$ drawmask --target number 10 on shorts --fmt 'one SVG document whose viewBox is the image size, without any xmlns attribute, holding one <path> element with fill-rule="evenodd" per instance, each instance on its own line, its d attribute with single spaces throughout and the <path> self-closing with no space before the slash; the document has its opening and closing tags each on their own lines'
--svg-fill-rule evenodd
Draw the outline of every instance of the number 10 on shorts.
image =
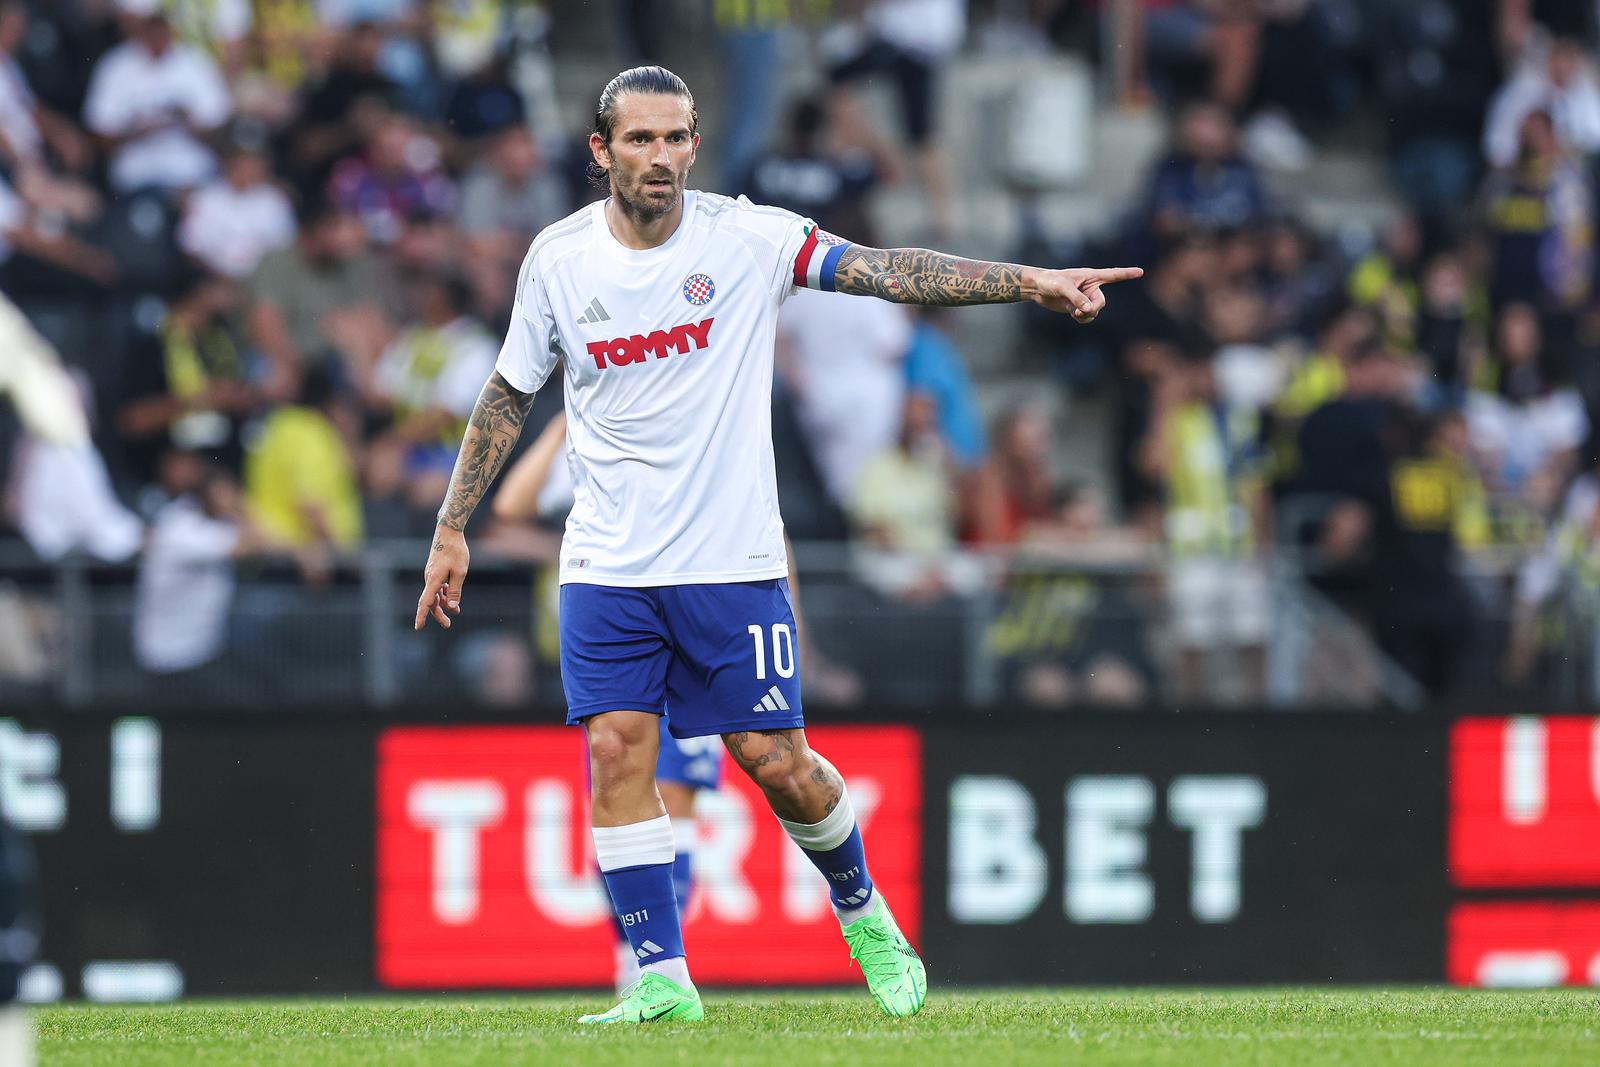
<svg viewBox="0 0 1600 1067">
<path fill-rule="evenodd" d="M 780 678 L 791 678 L 795 671 L 794 648 L 791 627 L 786 623 L 776 623 L 771 626 L 773 668 Z M 767 679 L 765 631 L 759 624 L 752 624 L 746 627 L 754 642 L 755 664 L 755 675 L 757 680 Z"/>
</svg>

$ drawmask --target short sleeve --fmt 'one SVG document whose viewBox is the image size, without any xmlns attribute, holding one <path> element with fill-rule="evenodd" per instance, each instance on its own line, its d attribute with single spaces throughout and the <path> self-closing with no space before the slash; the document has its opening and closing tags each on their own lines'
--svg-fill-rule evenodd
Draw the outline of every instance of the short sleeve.
<svg viewBox="0 0 1600 1067">
<path fill-rule="evenodd" d="M 185 103 L 189 116 L 197 126 L 206 129 L 219 127 L 228 120 L 232 111 L 232 104 L 228 89 L 219 69 L 205 53 L 190 50 L 190 71 L 187 81 L 188 90 Z"/>
<path fill-rule="evenodd" d="M 814 221 L 781 208 L 753 205 L 740 197 L 741 221 L 745 228 L 762 238 L 762 244 L 776 252 L 770 289 L 780 303 L 801 287 L 830 292 L 834 291 L 834 277 L 838 260 L 850 243 L 820 229 Z"/>
<path fill-rule="evenodd" d="M 495 366 L 496 371 L 511 385 L 522 392 L 531 393 L 542 387 L 557 363 L 561 353 L 559 335 L 543 284 L 535 269 L 534 254 L 531 250 L 521 269 L 511 320 Z"/>
</svg>

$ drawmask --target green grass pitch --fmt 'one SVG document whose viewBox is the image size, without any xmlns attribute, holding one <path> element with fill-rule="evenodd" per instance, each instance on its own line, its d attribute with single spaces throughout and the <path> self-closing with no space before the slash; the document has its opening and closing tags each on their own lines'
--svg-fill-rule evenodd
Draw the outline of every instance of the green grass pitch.
<svg viewBox="0 0 1600 1067">
<path fill-rule="evenodd" d="M 1006 1067 L 1013 1064 L 1176 1065 L 1324 1064 L 1473 1065 L 1559 1067 L 1600 1064 L 1600 995 L 1593 991 L 1493 992 L 1411 988 L 1152 991 L 1009 990 L 953 992 L 935 989 L 923 1014 L 907 1021 L 883 1018 L 863 993 L 708 995 L 705 1023 L 597 1030 L 575 1026 L 577 1013 L 602 1008 L 601 997 L 451 998 L 196 1002 L 156 1007 L 56 1006 L 36 1012 L 42 1067 L 159 1067 L 194 1064 L 215 1067 L 285 1065 L 457 1067 L 461 1065 L 717 1065 L 896 1067 Z"/>
</svg>

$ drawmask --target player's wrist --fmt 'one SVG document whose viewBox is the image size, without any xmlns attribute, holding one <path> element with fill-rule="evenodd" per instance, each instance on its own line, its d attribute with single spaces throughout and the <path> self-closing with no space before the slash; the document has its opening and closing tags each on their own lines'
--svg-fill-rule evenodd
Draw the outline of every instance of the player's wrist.
<svg viewBox="0 0 1600 1067">
<path fill-rule="evenodd" d="M 1019 281 L 1022 301 L 1028 301 L 1035 300 L 1039 294 L 1038 278 L 1042 272 L 1040 268 L 1025 265 L 1021 267 Z"/>
</svg>

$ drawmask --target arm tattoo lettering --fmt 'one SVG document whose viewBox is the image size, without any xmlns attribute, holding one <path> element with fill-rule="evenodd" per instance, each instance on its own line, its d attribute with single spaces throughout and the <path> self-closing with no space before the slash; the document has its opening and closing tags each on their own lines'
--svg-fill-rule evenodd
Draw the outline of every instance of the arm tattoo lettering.
<svg viewBox="0 0 1600 1067">
<path fill-rule="evenodd" d="M 496 371 L 488 379 L 472 411 L 443 505 L 438 514 L 438 524 L 457 531 L 463 530 L 474 509 L 489 488 L 515 444 L 534 401 L 534 394 L 517 391 Z"/>
<path fill-rule="evenodd" d="M 873 296 L 899 303 L 948 306 L 1019 302 L 1027 298 L 1023 279 L 1024 269 L 1021 265 L 970 260 L 927 249 L 913 248 L 879 249 L 851 245 L 841 254 L 835 269 L 834 283 L 836 292 Z"/>
</svg>

